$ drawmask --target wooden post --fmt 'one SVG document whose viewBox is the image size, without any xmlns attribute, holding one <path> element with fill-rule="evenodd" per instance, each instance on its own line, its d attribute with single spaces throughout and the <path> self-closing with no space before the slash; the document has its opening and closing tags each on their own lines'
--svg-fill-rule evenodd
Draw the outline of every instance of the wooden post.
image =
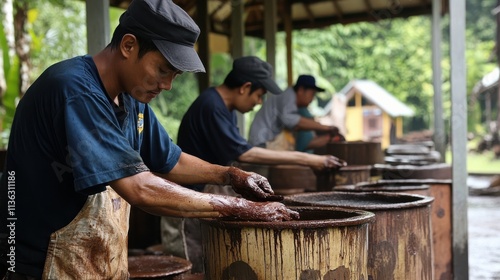
<svg viewBox="0 0 500 280">
<path fill-rule="evenodd" d="M 199 94 L 204 90 L 210 86 L 210 58 L 209 39 L 210 27 L 209 20 L 208 5 L 207 1 L 203 0 L 197 0 L 197 23 L 200 28 L 200 34 L 198 40 L 198 53 L 203 64 L 204 64 L 206 72 L 204 73 L 197 73 L 198 84 L 199 90 Z"/>
<path fill-rule="evenodd" d="M 497 27 L 496 34 L 496 48 L 497 62 L 500 67 L 500 12 L 498 11 L 500 7 L 500 0 L 497 0 L 496 17 Z M 497 101 L 497 120 L 496 131 L 497 133 L 500 129 L 500 82 L 499 80 L 499 85 L 497 88 L 498 93 L 497 91 L 498 96 Z M 488 126 L 490 125 L 488 122 Z"/>
</svg>

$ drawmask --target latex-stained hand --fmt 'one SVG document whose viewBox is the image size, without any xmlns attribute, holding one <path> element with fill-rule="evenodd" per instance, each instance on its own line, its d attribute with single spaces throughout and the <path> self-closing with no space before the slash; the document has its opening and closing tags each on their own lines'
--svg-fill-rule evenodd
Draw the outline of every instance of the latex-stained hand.
<svg viewBox="0 0 500 280">
<path fill-rule="evenodd" d="M 214 196 L 212 203 L 214 209 L 220 212 L 223 219 L 230 219 L 245 220 L 273 222 L 280 221 L 296 220 L 300 218 L 300 214 L 299 213 L 288 208 L 283 204 L 279 202 L 256 202 L 241 198 L 231 198 L 231 200 L 222 199 Z"/>
<path fill-rule="evenodd" d="M 328 169 L 339 168 L 347 165 L 347 162 L 336 157 L 332 155 L 325 155 L 324 165 L 325 169 Z"/>
<path fill-rule="evenodd" d="M 346 140 L 344 136 L 344 135 L 341 134 L 339 130 L 336 126 L 332 126 L 330 132 L 329 130 L 330 138 L 330 143 L 341 142 L 345 142 Z"/>
<path fill-rule="evenodd" d="M 338 158 L 332 155 L 314 155 L 314 164 L 309 166 L 313 169 L 314 172 L 328 172 L 331 170 L 340 168 L 347 165 L 345 161 Z"/>
<path fill-rule="evenodd" d="M 277 202 L 253 202 L 247 207 L 248 211 L 244 211 L 240 212 L 238 218 L 248 220 L 256 220 L 273 222 L 275 221 L 279 221 L 298 220 L 300 217 L 298 212 L 292 210 L 287 208 L 284 204 Z"/>
<path fill-rule="evenodd" d="M 278 195 L 274 195 L 274 192 L 271 187 L 267 179 L 267 178 L 256 173 L 244 171 L 235 167 L 230 167 L 228 170 L 229 183 L 233 188 L 233 190 L 247 199 L 255 201 L 279 201 L 283 199 L 283 197 Z"/>
</svg>

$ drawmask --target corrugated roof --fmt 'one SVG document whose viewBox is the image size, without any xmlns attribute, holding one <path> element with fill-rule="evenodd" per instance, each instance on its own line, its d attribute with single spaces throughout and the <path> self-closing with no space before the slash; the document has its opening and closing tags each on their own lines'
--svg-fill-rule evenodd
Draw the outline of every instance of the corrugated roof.
<svg viewBox="0 0 500 280">
<path fill-rule="evenodd" d="M 407 116 L 414 116 L 414 111 L 406 105 L 400 101 L 393 95 L 376 83 L 370 80 L 355 80 L 348 83 L 348 84 L 338 93 L 342 95 L 347 96 L 354 90 L 359 93 L 365 98 L 375 105 L 380 108 L 392 117 Z"/>
</svg>

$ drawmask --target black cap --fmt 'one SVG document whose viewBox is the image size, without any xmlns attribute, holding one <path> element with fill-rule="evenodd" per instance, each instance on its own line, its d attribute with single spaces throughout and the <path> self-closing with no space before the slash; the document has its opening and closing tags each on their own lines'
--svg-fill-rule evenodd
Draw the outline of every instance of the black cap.
<svg viewBox="0 0 500 280">
<path fill-rule="evenodd" d="M 120 25 L 129 31 L 138 36 L 151 39 L 158 49 L 171 64 L 176 68 L 185 72 L 205 72 L 205 69 L 199 57 L 194 48 L 194 46 L 200 33 L 200 29 L 189 15 L 185 11 L 170 0 L 133 0 L 126 11 L 120 16 Z"/>
<path fill-rule="evenodd" d="M 273 69 L 271 65 L 257 57 L 253 56 L 246 56 L 234 60 L 232 70 L 230 74 L 241 77 L 243 77 L 251 82 L 253 81 L 258 82 L 263 85 L 266 90 L 274 94 L 279 94 L 283 92 L 273 79 Z"/>
<path fill-rule="evenodd" d="M 314 89 L 318 92 L 324 92 L 325 90 L 325 89 L 317 87 L 316 84 L 315 78 L 313 76 L 309 75 L 300 75 L 297 80 L 295 86 L 296 87 L 302 86 L 302 87 Z"/>
</svg>

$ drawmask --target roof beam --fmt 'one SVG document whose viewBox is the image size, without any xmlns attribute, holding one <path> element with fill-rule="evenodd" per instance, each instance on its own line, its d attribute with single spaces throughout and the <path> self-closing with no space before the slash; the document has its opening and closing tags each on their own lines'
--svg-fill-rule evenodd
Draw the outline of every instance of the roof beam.
<svg viewBox="0 0 500 280">
<path fill-rule="evenodd" d="M 338 5 L 338 0 L 332 0 L 332 5 L 333 3 L 334 8 L 338 13 L 338 17 L 341 21 L 343 18 L 343 11 L 339 4 Z"/>
</svg>

